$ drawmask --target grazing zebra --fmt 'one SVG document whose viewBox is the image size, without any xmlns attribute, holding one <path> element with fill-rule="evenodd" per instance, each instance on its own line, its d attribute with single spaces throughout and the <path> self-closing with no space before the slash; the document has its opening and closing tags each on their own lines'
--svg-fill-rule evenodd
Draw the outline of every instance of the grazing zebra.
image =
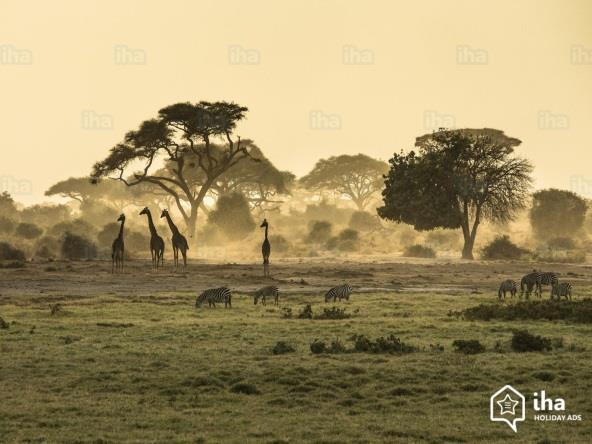
<svg viewBox="0 0 592 444">
<path fill-rule="evenodd" d="M 254 304 L 257 305 L 259 299 L 261 299 L 262 305 L 266 305 L 266 297 L 274 297 L 274 304 L 278 306 L 279 300 L 279 291 L 277 286 L 273 286 L 268 286 L 261 288 L 255 292 L 254 297 Z"/>
<path fill-rule="evenodd" d="M 224 302 L 225 308 L 230 307 L 231 309 L 231 302 L 232 296 L 231 292 L 228 288 L 224 287 L 219 287 L 221 288 L 208 289 L 203 292 L 197 297 L 196 304 L 196 308 L 202 306 L 205 301 L 209 302 L 208 303 L 209 307 L 215 307 L 216 302 Z"/>
<path fill-rule="evenodd" d="M 521 298 L 524 294 L 525 287 L 527 291 L 526 296 L 528 298 L 532 291 L 533 287 L 535 288 L 535 294 L 540 296 L 541 292 L 541 273 L 534 271 L 522 277 L 520 286 L 521 290 L 520 296 Z"/>
<path fill-rule="evenodd" d="M 563 283 L 558 283 L 552 286 L 551 295 L 551 299 L 553 299 L 555 295 L 559 301 L 560 300 L 562 296 L 566 299 L 570 299 L 571 301 L 572 288 L 571 284 L 567 282 L 561 282 Z"/>
<path fill-rule="evenodd" d="M 508 293 L 509 291 L 513 299 L 517 292 L 517 285 L 515 281 L 511 280 L 506 280 L 501 283 L 501 284 L 498 291 L 498 298 L 502 300 L 502 294 L 504 299 L 505 299 L 507 291 Z"/>
<path fill-rule="evenodd" d="M 348 284 L 342 284 L 344 285 L 337 286 L 330 289 L 325 295 L 325 302 L 329 302 L 332 298 L 334 303 L 338 298 L 339 300 L 344 299 L 349 300 L 349 297 L 352 292 L 352 287 Z"/>
</svg>

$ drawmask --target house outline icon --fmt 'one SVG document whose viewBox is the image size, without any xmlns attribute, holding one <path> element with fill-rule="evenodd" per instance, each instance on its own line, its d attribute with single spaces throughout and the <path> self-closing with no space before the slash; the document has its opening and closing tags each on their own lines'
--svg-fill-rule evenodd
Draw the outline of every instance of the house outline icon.
<svg viewBox="0 0 592 444">
<path fill-rule="evenodd" d="M 494 422 L 506 422 L 514 432 L 517 433 L 517 422 L 525 420 L 526 408 L 526 401 L 524 396 L 510 385 L 506 385 L 493 394 L 490 399 L 490 420 Z M 498 406 L 495 402 L 505 394 L 508 395 L 508 391 L 518 397 L 520 404 L 520 416 L 514 416 L 511 420 L 507 418 L 502 417 L 501 414 L 497 414 Z"/>
</svg>

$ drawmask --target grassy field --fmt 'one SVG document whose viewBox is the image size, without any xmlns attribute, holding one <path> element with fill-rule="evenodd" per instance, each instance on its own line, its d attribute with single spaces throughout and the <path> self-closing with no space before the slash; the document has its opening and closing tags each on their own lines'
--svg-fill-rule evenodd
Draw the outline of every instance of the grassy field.
<svg viewBox="0 0 592 444">
<path fill-rule="evenodd" d="M 592 441 L 590 363 L 592 359 L 592 325 L 557 321 L 471 322 L 447 314 L 482 303 L 497 303 L 492 291 L 370 291 L 353 295 L 350 302 L 337 303 L 353 316 L 346 320 L 283 319 L 283 307 L 290 307 L 295 315 L 308 303 L 316 314 L 326 306 L 317 294 L 294 291 L 281 297 L 280 307 L 255 305 L 247 294 L 236 292 L 232 309 L 194 308 L 196 291 L 166 289 L 149 295 L 132 296 L 105 293 L 60 296 L 54 293 L 50 303 L 60 302 L 62 310 L 52 316 L 47 298 L 31 296 L 0 298 L 0 315 L 11 327 L 0 331 L 0 442 L 251 442 L 255 443 L 306 442 L 488 442 L 586 443 Z M 535 422 L 530 411 L 516 434 L 503 424 L 489 422 L 489 395 L 507 383 L 527 394 L 546 389 L 548 396 L 565 398 L 568 413 L 582 414 L 582 422 Z M 310 343 L 316 339 L 328 341 L 337 339 L 350 348 L 352 334 L 362 334 L 374 338 L 392 333 L 420 350 L 404 355 L 354 353 L 323 355 L 311 354 Z M 525 328 L 533 333 L 563 339 L 564 347 L 550 352 L 521 354 L 510 351 L 509 342 L 514 328 Z M 466 355 L 455 352 L 452 343 L 456 339 L 478 339 L 488 348 L 484 354 Z M 294 353 L 274 355 L 271 348 L 280 340 L 295 346 Z M 1 275 L 5 286 L 18 273 L 10 271 Z M 590 294 L 592 287 L 578 287 L 578 298 Z M 32 278 L 43 289 L 42 273 Z M 499 340 L 502 350 L 492 350 Z"/>
</svg>

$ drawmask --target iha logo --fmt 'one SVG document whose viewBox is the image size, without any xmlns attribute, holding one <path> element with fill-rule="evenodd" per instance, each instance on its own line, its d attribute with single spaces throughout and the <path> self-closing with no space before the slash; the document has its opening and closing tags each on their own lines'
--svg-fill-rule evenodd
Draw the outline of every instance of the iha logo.
<svg viewBox="0 0 592 444">
<path fill-rule="evenodd" d="M 490 420 L 496 422 L 506 422 L 514 432 L 517 432 L 517 423 L 521 421 L 525 421 L 526 415 L 526 404 L 524 395 L 510 385 L 506 385 L 492 395 L 490 399 Z M 536 412 L 532 418 L 536 421 L 582 421 L 582 415 L 564 413 L 566 409 L 566 401 L 562 398 L 552 398 L 547 396 L 545 391 L 533 392 L 533 410 Z"/>
<path fill-rule="evenodd" d="M 526 409 L 525 406 L 525 397 L 518 391 L 508 384 L 490 396 L 490 420 L 496 422 L 506 422 L 514 432 L 517 432 L 517 422 L 525 420 Z"/>
</svg>

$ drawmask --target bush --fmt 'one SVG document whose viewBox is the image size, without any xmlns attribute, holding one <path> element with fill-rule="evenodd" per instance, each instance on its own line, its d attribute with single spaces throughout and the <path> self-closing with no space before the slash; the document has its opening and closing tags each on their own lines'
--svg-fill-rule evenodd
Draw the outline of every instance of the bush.
<svg viewBox="0 0 592 444">
<path fill-rule="evenodd" d="M 44 236 L 37 241 L 35 248 L 35 256 L 47 259 L 48 258 L 54 258 L 57 254 L 60 249 L 60 244 L 59 240 L 51 236 Z"/>
<path fill-rule="evenodd" d="M 311 223 L 307 239 L 308 242 L 311 243 L 319 244 L 327 242 L 331 236 L 332 230 L 332 223 L 325 221 L 315 221 Z"/>
<path fill-rule="evenodd" d="M 49 229 L 47 234 L 57 237 L 60 237 L 68 233 L 74 234 L 80 236 L 92 238 L 96 235 L 97 229 L 92 225 L 84 220 L 80 218 L 70 222 L 61 222 L 54 225 Z"/>
<path fill-rule="evenodd" d="M 346 312 L 346 308 L 333 307 L 331 308 L 324 308 L 322 313 L 318 315 L 314 316 L 314 319 L 321 320 L 334 320 L 347 319 L 352 316 Z"/>
<path fill-rule="evenodd" d="M 21 261 L 25 261 L 25 254 L 23 251 L 13 247 L 7 242 L 0 242 L 0 260 L 8 260 Z"/>
<path fill-rule="evenodd" d="M 298 318 L 301 319 L 312 319 L 313 317 L 313 313 L 312 308 L 310 304 L 307 304 L 301 311 L 298 315 Z"/>
<path fill-rule="evenodd" d="M 518 330 L 513 333 L 511 344 L 512 349 L 517 352 L 544 351 L 551 350 L 552 346 L 551 343 L 551 339 L 545 337 L 532 335 L 527 330 Z"/>
<path fill-rule="evenodd" d="M 276 234 L 277 235 L 270 235 L 269 240 L 274 252 L 281 253 L 285 253 L 289 251 L 291 247 L 290 243 L 288 241 L 284 236 Z M 260 247 L 258 244 L 258 251 L 260 251 Z"/>
<path fill-rule="evenodd" d="M 382 226 L 378 217 L 377 216 L 365 211 L 357 211 L 352 214 L 348 226 L 352 229 L 363 232 L 370 231 L 374 231 L 380 229 Z"/>
<path fill-rule="evenodd" d="M 9 218 L 3 216 L 1 217 L 0 218 L 0 233 L 5 234 L 9 234 L 13 232 L 15 228 L 16 224 L 16 222 Z"/>
<path fill-rule="evenodd" d="M 336 354 L 347 353 L 348 351 L 344 345 L 338 340 L 340 339 L 333 340 L 329 346 L 326 345 L 324 341 L 320 341 L 316 339 L 310 344 L 310 349 L 313 354 Z"/>
<path fill-rule="evenodd" d="M 528 251 L 519 247 L 510 240 L 509 236 L 505 235 L 494 238 L 495 239 L 482 249 L 482 258 L 491 260 L 502 259 L 519 259 L 523 254 L 528 253 Z"/>
<path fill-rule="evenodd" d="M 135 252 L 150 252 L 150 238 L 147 234 L 136 231 L 131 231 L 126 233 L 124 237 L 126 252 L 131 252 L 132 254 Z"/>
<path fill-rule="evenodd" d="M 510 305 L 490 304 L 483 304 L 461 311 L 464 318 L 468 320 L 483 320 L 487 321 L 492 319 L 509 320 L 539 320 L 543 319 L 548 320 L 564 320 L 579 323 L 592 323 L 592 299 L 585 299 L 578 301 L 565 300 L 559 301 L 525 301 Z"/>
<path fill-rule="evenodd" d="M 336 248 L 342 251 L 355 251 L 359 249 L 359 236 L 357 231 L 352 229 L 346 229 L 341 231 L 338 236 L 331 238 L 327 243 L 327 249 L 331 250 Z"/>
<path fill-rule="evenodd" d="M 230 241 L 240 241 L 250 234 L 255 229 L 256 224 L 251 213 L 247 199 L 240 193 L 234 193 L 222 196 L 218 198 L 215 209 L 210 212 L 208 216 L 208 221 L 219 228 Z"/>
<path fill-rule="evenodd" d="M 533 255 L 533 259 L 534 259 L 540 262 L 551 263 L 582 263 L 586 262 L 586 251 L 568 251 L 570 250 L 559 251 L 549 251 L 548 253 L 538 254 Z"/>
<path fill-rule="evenodd" d="M 436 258 L 436 252 L 432 248 L 418 244 L 407 247 L 404 251 L 403 256 L 407 257 L 430 258 Z"/>
<path fill-rule="evenodd" d="M 120 224 L 116 222 L 110 222 L 103 226 L 97 235 L 98 245 L 102 248 L 111 248 L 112 244 L 114 240 L 118 235 L 120 227 Z"/>
<path fill-rule="evenodd" d="M 485 347 L 477 340 L 455 340 L 452 345 L 455 347 L 456 351 L 461 353 L 468 354 L 476 354 L 485 352 Z"/>
<path fill-rule="evenodd" d="M 7 329 L 9 328 L 9 324 L 5 320 L 0 317 L 0 329 Z"/>
<path fill-rule="evenodd" d="M 554 237 L 556 238 L 549 239 L 547 243 L 548 247 L 552 249 L 567 250 L 572 250 L 576 248 L 576 244 L 574 240 L 568 237 Z"/>
<path fill-rule="evenodd" d="M 255 385 L 247 383 L 238 383 L 234 385 L 230 388 L 230 392 L 249 395 L 256 395 L 261 393 Z"/>
<path fill-rule="evenodd" d="M 23 222 L 18 225 L 16 229 L 15 234 L 23 238 L 28 239 L 34 239 L 40 236 L 43 232 L 43 230 L 35 224 Z"/>
<path fill-rule="evenodd" d="M 277 355 L 291 353 L 295 352 L 296 350 L 293 346 L 283 341 L 278 341 L 272 349 L 272 354 Z"/>
<path fill-rule="evenodd" d="M 397 337 L 391 334 L 386 337 L 380 337 L 373 341 L 374 340 L 369 339 L 363 335 L 354 335 L 354 349 L 356 352 L 375 353 L 381 353 L 398 354 L 416 352 L 418 348 L 404 343 Z"/>
<path fill-rule="evenodd" d="M 81 236 L 67 232 L 64 236 L 61 250 L 63 257 L 71 260 L 92 259 L 97 258 L 97 249 L 95 244 L 91 241 Z"/>
</svg>

